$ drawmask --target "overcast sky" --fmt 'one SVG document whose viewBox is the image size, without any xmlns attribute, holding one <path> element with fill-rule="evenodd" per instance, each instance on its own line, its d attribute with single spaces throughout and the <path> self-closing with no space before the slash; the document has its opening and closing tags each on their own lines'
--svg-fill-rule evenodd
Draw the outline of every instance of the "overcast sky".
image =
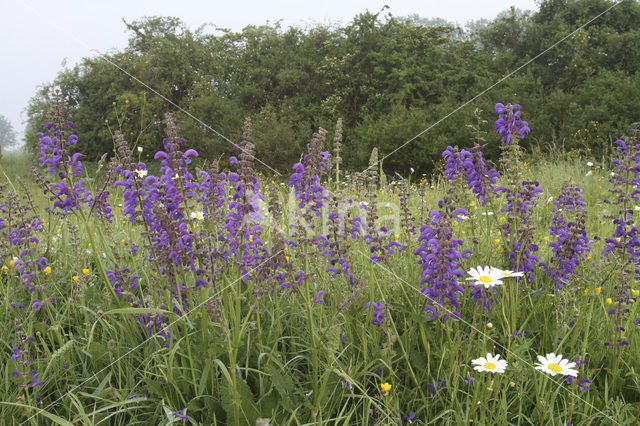
<svg viewBox="0 0 640 426">
<path fill-rule="evenodd" d="M 320 23 L 349 24 L 356 14 L 366 11 L 377 12 L 386 4 L 390 6 L 388 12 L 395 16 L 418 15 L 425 18 L 441 18 L 464 25 L 468 20 L 491 19 L 512 5 L 523 10 L 537 10 L 535 0 L 325 0 L 317 1 L 283 0 L 239 1 L 139 0 L 2 0 L 0 6 L 2 21 L 0 28 L 0 83 L 0 113 L 9 119 L 18 133 L 22 134 L 26 105 L 38 86 L 52 81 L 64 65 L 71 67 L 85 57 L 94 57 L 96 53 L 126 47 L 127 36 L 122 18 L 131 21 L 144 16 L 158 15 L 180 17 L 192 30 L 207 23 L 237 31 L 248 25 L 258 25 L 280 21 L 283 27 L 294 26 L 305 27 Z"/>
</svg>

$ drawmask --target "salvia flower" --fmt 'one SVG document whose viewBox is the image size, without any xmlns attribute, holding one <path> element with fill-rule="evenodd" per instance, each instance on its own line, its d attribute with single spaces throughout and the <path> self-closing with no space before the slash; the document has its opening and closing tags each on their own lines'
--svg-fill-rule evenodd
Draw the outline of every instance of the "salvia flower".
<svg viewBox="0 0 640 426">
<path fill-rule="evenodd" d="M 506 145 L 512 145 L 514 136 L 524 139 L 525 135 L 530 132 L 530 129 L 527 122 L 521 119 L 520 104 L 510 105 L 512 104 L 505 105 L 501 103 L 497 103 L 495 106 L 495 112 L 500 115 L 498 119 L 494 124 L 495 130 L 502 138 Z"/>
<path fill-rule="evenodd" d="M 554 203 L 553 217 L 549 230 L 554 239 L 550 244 L 553 254 L 549 263 L 540 263 L 544 271 L 553 278 L 557 289 L 561 288 L 567 284 L 572 275 L 576 274 L 576 268 L 580 265 L 581 261 L 590 251 L 592 242 L 587 236 L 585 224 L 586 220 L 585 203 L 582 199 L 582 190 L 576 183 L 565 182 L 558 197 Z"/>
<path fill-rule="evenodd" d="M 458 247 L 462 245 L 462 241 L 453 238 L 452 226 L 449 217 L 454 217 L 460 214 L 467 214 L 466 210 L 460 208 L 453 210 L 450 199 L 445 198 L 440 205 L 443 212 L 434 209 L 429 215 L 431 222 L 421 228 L 421 234 L 418 241 L 422 244 L 414 253 L 420 257 L 419 262 L 422 266 L 422 284 L 427 284 L 422 289 L 422 293 L 427 299 L 428 304 L 424 310 L 430 312 L 429 319 L 441 314 L 444 321 L 451 315 L 458 317 L 457 309 L 461 306 L 458 296 L 464 292 L 464 288 L 457 281 L 464 275 L 464 271 L 460 268 L 460 262 L 468 255 L 468 251 L 460 252 Z M 449 313 L 449 309 L 453 309 L 453 313 Z"/>
</svg>

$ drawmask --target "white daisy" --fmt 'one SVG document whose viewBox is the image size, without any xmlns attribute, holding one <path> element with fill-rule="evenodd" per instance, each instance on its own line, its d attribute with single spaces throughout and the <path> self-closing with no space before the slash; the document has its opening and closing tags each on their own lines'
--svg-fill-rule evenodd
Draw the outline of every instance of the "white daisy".
<svg viewBox="0 0 640 426">
<path fill-rule="evenodd" d="M 594 166 L 593 165 L 593 163 L 589 161 L 588 163 L 587 161 L 587 166 L 590 167 Z"/>
<path fill-rule="evenodd" d="M 491 216 L 494 215 L 494 212 L 488 211 L 490 212 L 483 212 L 480 214 L 485 215 Z"/>
<path fill-rule="evenodd" d="M 482 357 L 472 360 L 473 367 L 476 371 L 483 372 L 500 373 L 504 373 L 506 368 L 508 364 L 506 360 L 501 360 L 499 354 L 494 356 L 489 353 L 487 353 L 486 357 Z"/>
<path fill-rule="evenodd" d="M 578 375 L 578 371 L 572 368 L 576 366 L 576 362 L 570 362 L 566 359 L 562 359 L 562 355 L 557 355 L 554 353 L 549 353 L 544 357 L 540 355 L 537 356 L 539 363 L 535 363 L 535 368 L 539 370 L 547 373 L 553 376 L 560 374 L 575 377 Z"/>
<path fill-rule="evenodd" d="M 139 178 L 143 178 L 147 176 L 148 172 L 146 169 L 135 169 L 134 171 Z"/>
<path fill-rule="evenodd" d="M 143 152 L 143 148 L 142 146 L 138 146 L 137 149 L 138 152 L 141 153 Z"/>
<path fill-rule="evenodd" d="M 493 267 L 491 267 L 492 270 L 500 279 L 508 277 L 521 277 L 525 274 L 522 272 L 517 272 L 510 270 L 503 270 Z"/>
<path fill-rule="evenodd" d="M 202 220 L 204 219 L 204 213 L 201 211 L 190 212 L 192 213 L 190 215 L 191 219 Z"/>
<path fill-rule="evenodd" d="M 465 280 L 473 280 L 475 285 L 482 285 L 486 288 L 489 288 L 499 284 L 503 284 L 504 283 L 500 280 L 501 276 L 496 273 L 492 268 L 488 266 L 483 267 L 479 265 L 477 268 L 473 268 L 467 272 L 471 277 Z"/>
</svg>

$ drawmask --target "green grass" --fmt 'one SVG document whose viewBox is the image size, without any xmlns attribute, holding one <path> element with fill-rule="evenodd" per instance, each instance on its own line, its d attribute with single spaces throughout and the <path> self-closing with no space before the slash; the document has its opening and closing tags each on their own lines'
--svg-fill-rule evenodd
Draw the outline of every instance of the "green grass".
<svg viewBox="0 0 640 426">
<path fill-rule="evenodd" d="M 536 178 L 544 190 L 534 211 L 540 260 L 549 261 L 548 227 L 553 206 L 547 197 L 556 197 L 564 180 L 570 179 L 582 186 L 589 213 L 587 224 L 588 235 L 600 238 L 572 281 L 557 292 L 551 280 L 537 269 L 535 282 L 518 284 L 513 279 L 498 289 L 497 301 L 490 312 L 479 309 L 466 290 L 460 309 L 461 320 L 427 320 L 417 250 L 419 235 L 398 231 L 398 238 L 407 248 L 380 265 L 369 262 L 370 249 L 361 239 L 353 240 L 347 254 L 357 284 L 351 287 L 343 274 L 331 279 L 326 258 L 313 246 L 290 247 L 286 254 L 307 277 L 296 290 L 281 290 L 274 281 L 242 280 L 241 270 L 231 263 L 205 288 L 189 291 L 184 315 L 177 315 L 170 305 L 172 285 L 148 259 L 144 226 L 130 224 L 117 206 L 112 224 L 100 221 L 86 211 L 65 218 L 45 210 L 49 202 L 29 179 L 38 215 L 46 223 L 32 254 L 47 257 L 52 273 L 37 272 L 33 282 L 43 290 L 30 293 L 9 261 L 20 254 L 7 243 L 2 246 L 0 285 L 4 301 L 0 314 L 3 363 L 0 397 L 1 424 L 168 424 L 184 422 L 170 413 L 187 408 L 190 424 L 256 424 L 256 418 L 269 419 L 272 425 L 323 424 L 401 424 L 403 415 L 415 412 L 414 424 L 616 424 L 632 424 L 640 414 L 640 341 L 634 321 L 640 315 L 634 302 L 624 325 L 630 344 L 617 352 L 603 344 L 613 337 L 615 326 L 606 301 L 615 297 L 619 266 L 613 258 L 602 258 L 603 242 L 615 229 L 604 213 L 615 214 L 615 206 L 601 202 L 607 195 L 609 172 L 601 169 L 587 177 L 586 160 L 535 158 L 524 171 L 528 178 Z M 472 253 L 462 266 L 465 271 L 480 264 L 508 268 L 500 227 L 506 217 L 498 203 L 482 209 L 467 192 L 460 201 L 469 211 L 469 219 L 454 226 L 454 233 Z M 590 362 L 579 367 L 579 377 L 592 380 L 589 392 L 532 368 L 536 356 L 555 351 L 574 362 L 578 354 Z M 23 387 L 11 371 L 22 369 L 11 357 L 19 332 L 35 340 L 25 345 L 43 386 Z M 411 189 L 411 210 L 420 225 L 448 188 L 442 181 L 432 189 L 426 181 Z M 1 174 L 10 182 L 2 197 L 12 188 L 21 196 L 25 194 L 15 177 L 28 178 L 29 160 L 22 155 L 4 155 Z M 138 287 L 116 300 L 103 271 L 118 266 L 141 276 Z M 505 374 L 477 373 L 470 362 L 488 352 L 497 353 L 509 362 Z M 156 333 L 150 336 L 139 319 L 139 314 L 166 315 L 171 337 L 166 341 Z M 381 189 L 378 195 L 381 216 L 393 216 L 399 193 L 393 189 Z M 371 324 L 372 309 L 364 306 L 373 301 L 384 303 L 388 312 L 381 327 Z M 220 229 L 220 223 L 207 222 L 189 225 L 204 240 Z M 277 239 L 274 228 L 266 225 L 261 237 L 269 250 Z M 197 276 L 191 270 L 177 274 L 186 287 L 193 287 Z M 36 299 L 56 298 L 38 312 L 29 308 Z M 289 233 L 292 207 L 279 227 Z M 324 304 L 312 303 L 319 290 L 325 291 Z M 113 190 L 112 205 L 123 203 L 119 190 Z M 362 192 L 349 187 L 347 196 L 357 200 Z M 510 337 L 511 332 L 529 330 L 525 338 Z M 427 184 L 424 202 L 419 195 L 418 186 Z M 281 203 L 291 199 L 282 185 Z M 384 382 L 392 385 L 386 396 L 380 387 Z M 25 309 L 12 308 L 10 303 L 25 303 Z M 137 253 L 131 254 L 132 245 L 140 245 Z M 476 380 L 465 384 L 468 373 Z M 94 188 L 101 179 L 89 182 Z"/>
</svg>

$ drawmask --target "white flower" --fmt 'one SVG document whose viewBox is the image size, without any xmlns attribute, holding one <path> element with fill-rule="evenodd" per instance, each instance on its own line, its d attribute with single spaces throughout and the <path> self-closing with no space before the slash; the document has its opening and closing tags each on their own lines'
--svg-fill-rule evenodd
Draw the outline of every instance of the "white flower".
<svg viewBox="0 0 640 426">
<path fill-rule="evenodd" d="M 201 211 L 193 211 L 195 212 L 191 212 L 190 215 L 191 219 L 203 220 L 204 218 L 204 213 Z"/>
<path fill-rule="evenodd" d="M 142 146 L 138 146 L 137 149 L 138 152 L 141 153 L 143 152 L 143 148 Z"/>
<path fill-rule="evenodd" d="M 511 270 L 503 270 L 493 267 L 491 267 L 492 272 L 497 275 L 500 279 L 508 277 L 521 277 L 525 274 L 522 272 L 515 272 Z"/>
<path fill-rule="evenodd" d="M 586 175 L 587 177 L 592 175 L 593 174 L 592 170 L 590 170 L 586 173 L 585 177 Z"/>
<path fill-rule="evenodd" d="M 615 176 L 615 172 L 611 172 L 610 174 L 612 177 Z"/>
<path fill-rule="evenodd" d="M 591 162 L 587 162 L 587 166 L 590 167 L 594 166 L 593 165 L 593 163 Z"/>
<path fill-rule="evenodd" d="M 506 368 L 508 364 L 506 360 L 500 360 L 500 354 L 493 356 L 489 353 L 487 353 L 486 357 L 482 357 L 472 360 L 473 367 L 476 371 L 483 372 L 500 373 L 504 373 Z"/>
<path fill-rule="evenodd" d="M 558 374 L 567 375 L 574 377 L 578 376 L 578 371 L 572 368 L 576 366 L 576 362 L 570 362 L 566 359 L 562 359 L 562 355 L 557 355 L 554 353 L 549 353 L 544 357 L 538 354 L 539 363 L 535 363 L 535 368 L 554 376 Z"/>
<path fill-rule="evenodd" d="M 638 211 L 639 209 L 640 211 L 640 206 L 636 206 L 638 205 L 634 206 L 634 210 Z"/>
<path fill-rule="evenodd" d="M 547 200 L 547 204 L 551 203 L 553 200 L 553 196 L 550 196 Z"/>
<path fill-rule="evenodd" d="M 415 170 L 412 168 L 410 168 L 411 173 L 414 173 Z"/>
<path fill-rule="evenodd" d="M 468 220 L 469 218 L 468 216 L 460 214 L 461 215 L 459 215 L 456 217 L 460 220 Z"/>
<path fill-rule="evenodd" d="M 179 179 L 180 177 L 180 175 L 176 173 L 174 177 L 171 178 L 174 180 Z"/>
<path fill-rule="evenodd" d="M 482 212 L 482 215 L 486 215 L 490 216 L 494 215 L 494 212 L 490 212 L 492 211 L 488 212 Z"/>
<path fill-rule="evenodd" d="M 147 176 L 148 172 L 146 169 L 135 169 L 134 171 L 139 178 L 143 178 Z"/>
<path fill-rule="evenodd" d="M 482 285 L 486 288 L 490 288 L 503 283 L 500 279 L 502 278 L 499 274 L 495 272 L 492 268 L 488 266 L 483 267 L 479 265 L 477 268 L 473 268 L 467 272 L 471 277 L 465 280 L 473 280 L 475 285 Z"/>
</svg>

